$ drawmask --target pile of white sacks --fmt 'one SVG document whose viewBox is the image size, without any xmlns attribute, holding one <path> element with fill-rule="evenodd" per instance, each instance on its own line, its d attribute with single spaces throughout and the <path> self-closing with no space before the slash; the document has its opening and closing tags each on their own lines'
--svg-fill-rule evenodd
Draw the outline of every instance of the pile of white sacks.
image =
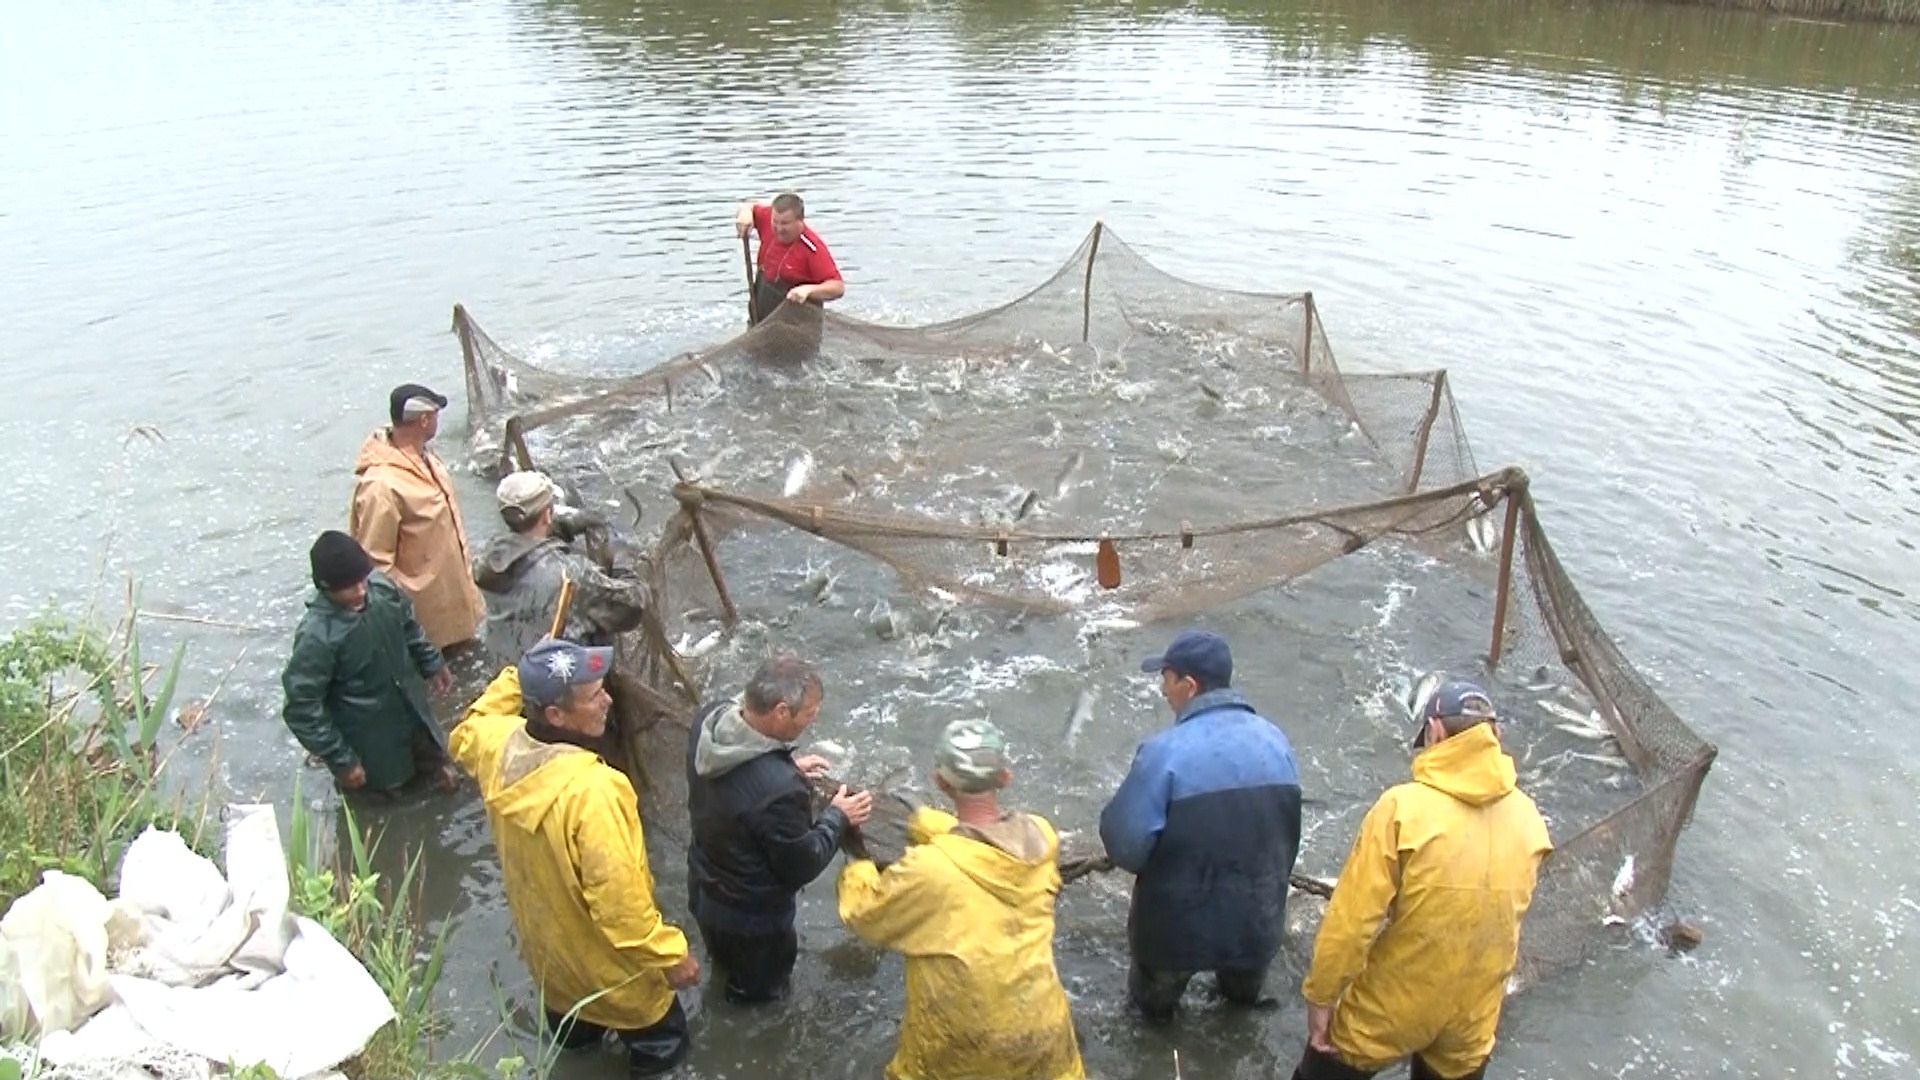
<svg viewBox="0 0 1920 1080">
<path fill-rule="evenodd" d="M 172 833 L 149 829 L 130 845 L 121 866 L 118 898 L 108 901 L 86 880 L 49 870 L 38 888 L 15 902 L 0 921 L 0 1042 L 33 1048 L 41 1076 L 74 1080 L 197 1080 L 227 1069 L 264 1064 L 283 1078 L 328 1077 L 395 1015 L 384 994 L 359 962 L 316 922 L 290 914 L 288 871 L 273 807 L 265 805 L 228 806 L 225 834 L 226 875 Z"/>
</svg>

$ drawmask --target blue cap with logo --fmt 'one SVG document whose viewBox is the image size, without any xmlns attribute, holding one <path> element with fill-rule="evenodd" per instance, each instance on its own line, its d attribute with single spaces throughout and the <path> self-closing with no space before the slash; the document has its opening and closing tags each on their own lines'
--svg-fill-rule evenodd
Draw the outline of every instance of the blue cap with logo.
<svg viewBox="0 0 1920 1080">
<path fill-rule="evenodd" d="M 517 662 L 517 671 L 523 700 L 540 709 L 558 702 L 568 686 L 583 685 L 604 679 L 611 671 L 614 651 L 607 647 L 588 647 L 558 639 L 548 639 L 537 644 Z"/>
<path fill-rule="evenodd" d="M 1142 672 L 1156 673 L 1169 668 L 1180 676 L 1191 676 L 1208 688 L 1224 687 L 1230 684 L 1233 667 L 1230 649 L 1224 638 L 1210 631 L 1191 629 L 1177 635 L 1163 653 L 1146 658 L 1141 665 Z"/>
<path fill-rule="evenodd" d="M 1449 737 L 1483 722 L 1495 721 L 1497 717 L 1491 698 L 1484 689 L 1475 683 L 1463 680 L 1453 680 L 1442 683 L 1434 693 L 1425 714 L 1419 718 L 1419 727 L 1414 736 L 1413 745 L 1417 747 L 1425 745 L 1428 719 L 1441 719 Z"/>
</svg>

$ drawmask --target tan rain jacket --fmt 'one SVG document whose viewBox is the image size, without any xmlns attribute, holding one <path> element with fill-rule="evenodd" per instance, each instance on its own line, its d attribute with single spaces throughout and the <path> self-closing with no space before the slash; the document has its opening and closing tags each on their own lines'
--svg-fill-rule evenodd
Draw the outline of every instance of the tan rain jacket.
<svg viewBox="0 0 1920 1080">
<path fill-rule="evenodd" d="M 473 639 L 486 613 L 483 598 L 473 581 L 467 543 L 450 476 L 443 462 L 428 449 L 424 459 L 393 446 L 388 429 L 373 432 L 361 446 L 355 466 L 356 479 L 347 531 L 363 546 L 377 567 L 412 599 L 416 617 L 431 644 L 438 648 Z"/>
</svg>

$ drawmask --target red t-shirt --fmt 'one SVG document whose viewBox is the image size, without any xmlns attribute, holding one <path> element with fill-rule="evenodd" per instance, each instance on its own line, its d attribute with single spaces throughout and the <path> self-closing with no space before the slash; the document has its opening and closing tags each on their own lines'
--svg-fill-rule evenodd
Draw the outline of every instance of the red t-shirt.
<svg viewBox="0 0 1920 1080">
<path fill-rule="evenodd" d="M 810 226 L 804 226 L 800 237 L 792 244 L 782 244 L 775 235 L 772 222 L 773 211 L 769 205 L 757 204 L 753 208 L 753 222 L 759 238 L 758 267 L 764 280 L 789 285 L 813 285 L 842 278 L 840 272 L 826 244 Z"/>
</svg>

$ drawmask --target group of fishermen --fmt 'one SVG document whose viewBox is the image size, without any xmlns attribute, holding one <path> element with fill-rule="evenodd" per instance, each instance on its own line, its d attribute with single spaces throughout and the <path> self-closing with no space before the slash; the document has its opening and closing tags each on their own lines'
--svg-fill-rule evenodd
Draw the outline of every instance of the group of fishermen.
<svg viewBox="0 0 1920 1080">
<path fill-rule="evenodd" d="M 284 673 L 286 725 L 344 790 L 389 792 L 474 779 L 485 805 L 522 956 L 543 998 L 547 1034 L 568 1049 L 620 1042 L 637 1077 L 672 1070 L 692 1045 L 679 994 L 703 974 L 686 937 L 659 910 L 633 783 L 603 758 L 617 635 L 637 627 L 652 599 L 638 575 L 585 550 L 601 522 L 568 508 L 550 479 L 525 470 L 502 478 L 494 493 L 506 531 L 473 559 L 446 466 L 429 447 L 447 398 L 411 383 L 389 395 L 389 426 L 370 435 L 360 451 L 347 530 L 323 532 L 309 553 L 315 587 Z M 947 723 L 933 748 L 932 779 L 953 810 L 916 809 L 904 853 L 888 864 L 874 859 L 859 833 L 874 809 L 871 794 L 841 788 L 816 812 L 813 785 L 830 763 L 797 750 L 821 712 L 825 686 L 810 664 L 786 653 L 767 658 L 741 689 L 699 707 L 688 738 L 688 907 L 725 999 L 746 1008 L 785 1000 L 797 960 L 796 895 L 845 853 L 836 889 L 839 918 L 857 938 L 906 957 L 906 1013 L 887 1075 L 895 1079 L 1084 1077 L 1070 1005 L 1052 956 L 1060 838 L 1046 819 L 1003 806 L 1013 767 L 1004 733 L 983 719 Z M 1413 1078 L 1483 1077 L 1540 861 L 1550 849 L 1546 827 L 1501 747 L 1494 703 L 1478 685 L 1446 681 L 1417 718 L 1411 780 L 1383 793 L 1362 822 L 1320 927 L 1306 981 L 1307 1041 L 1295 1080 L 1352 1080 L 1410 1058 Z M 1114 865 L 1135 875 L 1128 921 L 1128 1000 L 1147 1022 L 1170 1022 L 1195 974 L 1208 973 L 1227 1003 L 1258 1006 L 1285 932 L 1285 903 L 1301 837 L 1301 783 L 1288 737 L 1234 688 L 1231 648 L 1219 635 L 1195 628 L 1142 662 L 1174 714 L 1174 725 L 1145 740 L 1100 819 L 1099 834 Z M 448 736 L 439 731 L 427 698 L 452 686 L 444 651 L 481 642 L 503 666 Z M 800 221 L 795 197 L 785 244 L 832 262 Z M 744 227 L 782 228 L 783 205 L 743 208 Z M 559 635 L 550 623 L 565 579 L 574 597 Z"/>
</svg>

